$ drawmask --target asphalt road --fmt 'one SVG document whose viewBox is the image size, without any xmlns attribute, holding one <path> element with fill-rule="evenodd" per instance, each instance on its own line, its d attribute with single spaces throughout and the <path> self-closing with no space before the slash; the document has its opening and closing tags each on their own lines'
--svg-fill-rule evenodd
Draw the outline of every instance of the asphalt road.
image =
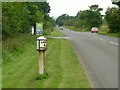
<svg viewBox="0 0 120 90">
<path fill-rule="evenodd" d="M 118 88 L 118 39 L 113 37 L 106 36 L 97 34 L 98 33 L 82 32 L 77 32 L 70 30 L 66 28 L 63 29 L 65 30 L 59 30 L 63 33 L 64 33 L 73 44 L 74 47 L 77 53 L 79 58 L 80 58 L 80 62 L 85 70 L 90 80 L 90 81 L 94 87 L 95 88 Z"/>
</svg>

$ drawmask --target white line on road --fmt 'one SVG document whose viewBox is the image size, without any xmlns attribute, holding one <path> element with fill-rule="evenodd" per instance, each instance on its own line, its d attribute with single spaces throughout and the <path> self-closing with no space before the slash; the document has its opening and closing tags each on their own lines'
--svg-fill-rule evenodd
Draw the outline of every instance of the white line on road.
<svg viewBox="0 0 120 90">
<path fill-rule="evenodd" d="M 120 45 L 118 43 L 112 42 L 108 42 L 115 45 Z"/>
<path fill-rule="evenodd" d="M 73 40 L 69 37 L 68 37 L 65 39 L 71 40 Z"/>
<path fill-rule="evenodd" d="M 104 41 L 115 45 L 119 45 L 119 44 L 114 42 L 110 42 L 104 39 L 94 36 L 93 37 L 102 41 Z"/>
<path fill-rule="evenodd" d="M 107 41 L 107 40 L 94 36 L 93 37 L 95 38 L 103 41 Z"/>
</svg>

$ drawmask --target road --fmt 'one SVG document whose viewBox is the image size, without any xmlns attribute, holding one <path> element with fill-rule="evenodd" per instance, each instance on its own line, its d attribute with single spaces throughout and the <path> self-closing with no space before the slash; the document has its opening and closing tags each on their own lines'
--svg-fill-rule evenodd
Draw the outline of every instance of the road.
<svg viewBox="0 0 120 90">
<path fill-rule="evenodd" d="M 63 29 L 65 30 L 59 30 L 63 33 L 64 33 L 73 44 L 73 45 L 80 60 L 80 62 L 85 70 L 88 77 L 94 88 L 118 88 L 118 39 L 113 37 L 106 36 L 97 34 L 98 33 L 82 32 L 77 32 L 70 30 L 66 28 Z"/>
</svg>

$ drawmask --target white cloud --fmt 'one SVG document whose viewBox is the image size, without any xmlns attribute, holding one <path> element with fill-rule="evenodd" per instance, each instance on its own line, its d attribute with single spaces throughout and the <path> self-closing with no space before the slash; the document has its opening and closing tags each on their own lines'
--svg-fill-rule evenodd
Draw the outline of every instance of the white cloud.
<svg viewBox="0 0 120 90">
<path fill-rule="evenodd" d="M 106 10 L 109 6 L 114 6 L 116 5 L 112 5 L 112 4 L 111 0 L 47 0 L 47 1 L 49 4 L 51 8 L 50 15 L 51 16 L 57 17 L 63 14 L 67 14 L 71 16 L 75 16 L 79 10 L 85 10 L 89 8 L 88 6 L 95 5 L 93 4 L 98 4 L 99 6 L 99 7 L 103 8 L 103 12 L 100 13 L 104 14 Z"/>
</svg>

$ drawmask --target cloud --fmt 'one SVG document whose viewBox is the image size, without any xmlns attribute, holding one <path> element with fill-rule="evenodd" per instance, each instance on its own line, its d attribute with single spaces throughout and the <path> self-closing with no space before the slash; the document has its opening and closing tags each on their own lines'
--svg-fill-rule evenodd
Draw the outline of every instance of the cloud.
<svg viewBox="0 0 120 90">
<path fill-rule="evenodd" d="M 79 10 L 85 10 L 89 8 L 88 6 L 95 5 L 93 4 L 98 4 L 101 9 L 102 7 L 104 11 L 101 13 L 104 14 L 107 8 L 107 7 L 111 6 L 115 6 L 113 5 L 112 4 L 111 0 L 47 0 L 47 1 L 49 4 L 51 8 L 50 16 L 58 17 L 59 16 L 63 14 L 67 14 L 71 16 L 75 16 Z"/>
</svg>

